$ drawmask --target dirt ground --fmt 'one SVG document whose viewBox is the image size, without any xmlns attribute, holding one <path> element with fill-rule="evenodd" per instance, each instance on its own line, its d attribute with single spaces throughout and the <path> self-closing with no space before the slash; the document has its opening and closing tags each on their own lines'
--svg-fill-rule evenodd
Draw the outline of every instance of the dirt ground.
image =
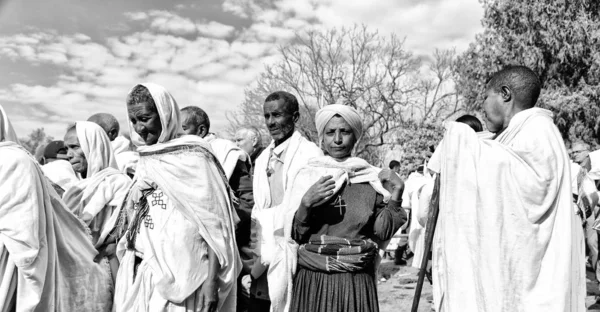
<svg viewBox="0 0 600 312">
<path fill-rule="evenodd" d="M 381 312 L 408 312 L 411 310 L 417 279 L 418 269 L 408 266 L 400 266 L 394 265 L 393 261 L 387 260 L 383 260 L 380 266 L 378 287 L 379 303 Z M 600 304 L 596 303 L 596 296 L 600 296 L 599 285 L 595 282 L 593 272 L 587 271 L 587 287 L 586 306 L 589 311 L 600 312 Z M 432 288 L 426 278 L 421 297 L 418 312 L 428 312 L 433 311 L 431 302 L 432 298 Z M 387 279 L 385 281 L 381 280 L 382 276 Z"/>
</svg>

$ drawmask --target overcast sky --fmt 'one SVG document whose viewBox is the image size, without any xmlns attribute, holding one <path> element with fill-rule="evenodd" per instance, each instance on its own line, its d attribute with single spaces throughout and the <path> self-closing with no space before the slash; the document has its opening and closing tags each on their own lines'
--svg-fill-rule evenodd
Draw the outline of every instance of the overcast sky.
<svg viewBox="0 0 600 312">
<path fill-rule="evenodd" d="M 296 33 L 315 27 L 351 26 L 355 23 L 363 23 L 373 30 L 405 36 L 407 48 L 417 55 L 428 55 L 436 48 L 456 48 L 458 52 L 464 51 L 477 33 L 482 31 L 480 20 L 484 13 L 478 0 L 329 0 L 315 1 L 293 0 L 218 0 L 186 1 L 140 0 L 0 0 L 0 104 L 6 109 L 18 135 L 23 138 L 35 128 L 44 127 L 47 133 L 61 139 L 66 126 L 76 120 L 86 120 L 92 113 L 105 112 L 115 114 L 125 128 L 126 112 L 124 100 L 129 89 L 138 82 L 150 81 L 164 85 L 173 95 L 180 106 L 197 105 L 206 110 L 211 119 L 211 130 L 218 132 L 226 127 L 225 111 L 234 109 L 242 101 L 244 88 L 254 80 L 266 64 L 276 61 L 276 48 L 287 43 Z"/>
</svg>

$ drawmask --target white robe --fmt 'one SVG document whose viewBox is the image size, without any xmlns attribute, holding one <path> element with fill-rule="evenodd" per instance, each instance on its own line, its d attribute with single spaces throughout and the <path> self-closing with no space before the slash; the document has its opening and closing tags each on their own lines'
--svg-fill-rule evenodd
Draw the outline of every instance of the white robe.
<svg viewBox="0 0 600 312">
<path fill-rule="evenodd" d="M 411 217 L 410 228 L 408 236 L 408 245 L 414 254 L 412 264 L 413 267 L 419 268 L 420 266 L 424 251 L 425 231 L 425 227 L 418 222 L 418 217 L 420 205 L 419 204 L 419 199 L 423 186 L 431 179 L 420 173 L 413 173 L 407 178 L 403 195 L 403 206 L 411 208 Z"/>
<path fill-rule="evenodd" d="M 107 261 L 93 262 L 97 252 L 93 246 L 84 224 L 69 211 L 54 190 L 31 155 L 13 142 L 0 142 L 0 179 L 2 183 L 0 194 L 0 311 L 8 311 L 11 300 L 16 296 L 16 311 L 57 311 L 91 311 L 106 312 L 111 310 L 112 295 L 109 269 Z"/>
<path fill-rule="evenodd" d="M 218 160 L 222 167 L 228 180 L 230 179 L 232 175 L 237 164 L 238 160 L 245 161 L 247 160 L 247 154 L 242 150 L 235 145 L 235 143 L 225 139 L 218 138 L 213 134 L 208 134 L 204 139 L 210 144 L 213 151 Z"/>
<path fill-rule="evenodd" d="M 572 206 L 569 161 L 563 141 L 547 110 L 532 108 L 516 114 L 507 127 L 495 140 L 482 140 L 465 124 L 449 123 L 442 143 L 430 163 L 431 169 L 441 173 L 440 212 L 433 244 L 433 273 L 434 301 L 437 311 L 585 311 L 585 291 L 583 231 Z"/>
<path fill-rule="evenodd" d="M 236 214 L 229 197 L 227 182 L 208 143 L 199 137 L 182 134 L 179 108 L 174 98 L 161 86 L 144 82 L 156 105 L 162 126 L 162 131 L 157 143 L 147 147 L 129 122 L 132 140 L 138 147 L 140 157 L 133 185 L 127 198 L 127 214 L 130 227 L 133 221 L 141 221 L 133 249 L 127 246 L 128 236 L 138 229 L 129 228 L 117 247 L 117 254 L 121 262 L 117 278 L 115 293 L 115 311 L 200 311 L 203 307 L 198 299 L 204 283 L 208 277 L 208 247 L 216 254 L 220 267 L 216 275 L 218 290 L 218 311 L 235 312 L 237 278 L 241 270 L 241 263 L 234 235 Z M 150 208 L 143 220 L 139 220 L 137 206 L 144 195 Z M 136 274 L 135 257 L 141 258 Z M 154 190 L 149 194 L 143 195 L 149 188 Z"/>
<path fill-rule="evenodd" d="M 72 165 L 68 161 L 64 160 L 56 160 L 41 166 L 41 167 L 45 175 L 55 184 L 59 186 L 66 191 L 76 183 L 80 180 L 79 179 L 76 174 L 73 170 Z"/>
<path fill-rule="evenodd" d="M 287 242 L 283 245 L 282 240 L 276 237 L 275 230 L 282 227 L 276 226 L 276 220 L 282 220 L 287 212 L 294 207 L 271 206 L 271 196 L 268 177 L 266 173 L 271 149 L 275 146 L 273 141 L 257 159 L 253 184 L 255 205 L 252 212 L 252 229 L 251 244 L 257 257 L 252 268 L 252 275 L 257 279 L 268 269 L 269 296 L 271 300 L 271 312 L 288 311 L 291 300 L 289 295 L 287 270 L 278 270 L 276 266 L 268 268 L 272 261 L 277 257 L 276 251 L 287 249 Z M 283 188 L 286 193 L 290 190 L 292 180 L 296 175 L 308 162 L 312 158 L 324 155 L 322 151 L 313 143 L 303 137 L 296 131 L 289 139 L 290 141 L 286 151 L 282 171 Z M 284 235 L 281 230 L 279 236 Z"/>
</svg>

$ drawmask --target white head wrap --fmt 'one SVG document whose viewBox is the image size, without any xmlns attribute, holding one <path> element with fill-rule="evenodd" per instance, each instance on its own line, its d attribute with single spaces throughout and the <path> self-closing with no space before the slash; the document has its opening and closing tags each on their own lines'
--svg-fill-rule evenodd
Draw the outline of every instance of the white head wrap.
<svg viewBox="0 0 600 312">
<path fill-rule="evenodd" d="M 1 105 L 0 106 L 0 142 L 7 141 L 11 141 L 16 143 L 19 144 L 19 141 L 10 122 L 6 113 Z"/>
<path fill-rule="evenodd" d="M 175 100 L 169 92 L 163 87 L 157 84 L 151 83 L 142 83 L 134 86 L 134 88 L 140 85 L 146 87 L 154 100 L 159 116 L 162 127 L 162 131 L 157 143 L 165 143 L 184 134 L 181 126 L 180 111 Z M 132 123 L 128 122 L 132 141 L 137 146 L 142 146 L 146 145 L 143 140 L 135 130 Z"/>
<path fill-rule="evenodd" d="M 359 141 L 363 133 L 363 128 L 362 119 L 357 111 L 352 107 L 347 105 L 339 104 L 330 104 L 317 111 L 315 119 L 316 128 L 318 132 L 319 140 L 322 143 L 324 129 L 328 122 L 336 115 L 341 116 L 350 126 L 352 128 L 357 142 Z"/>
<path fill-rule="evenodd" d="M 95 123 L 86 121 L 76 122 L 76 133 L 82 150 L 86 158 L 88 164 L 86 178 L 90 178 L 101 171 L 109 167 L 116 169 L 118 169 L 110 140 L 103 129 Z"/>
</svg>

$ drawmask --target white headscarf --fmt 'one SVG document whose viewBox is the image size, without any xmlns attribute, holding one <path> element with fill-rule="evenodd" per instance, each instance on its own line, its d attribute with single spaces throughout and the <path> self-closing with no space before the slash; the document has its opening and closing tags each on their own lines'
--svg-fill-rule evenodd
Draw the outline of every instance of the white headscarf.
<svg viewBox="0 0 600 312">
<path fill-rule="evenodd" d="M 110 141 L 104 130 L 100 126 L 95 123 L 86 121 L 76 122 L 76 131 L 79 142 L 88 163 L 86 178 L 91 178 L 92 176 L 109 167 L 116 169 L 118 169 Z"/>
<path fill-rule="evenodd" d="M 11 141 L 16 143 L 19 144 L 19 141 L 11 124 L 5 111 L 1 105 L 0 106 L 0 142 L 7 141 Z"/>
<path fill-rule="evenodd" d="M 317 111 L 315 118 L 316 129 L 317 129 L 319 138 L 319 142 L 322 143 L 323 136 L 323 132 L 328 122 L 336 115 L 340 116 L 352 127 L 355 137 L 357 143 L 362 136 L 363 132 L 363 128 L 362 119 L 357 111 L 352 107 L 347 105 L 339 104 L 330 104 Z"/>
<path fill-rule="evenodd" d="M 168 91 L 163 87 L 157 84 L 151 83 L 142 83 L 135 86 L 130 92 L 136 87 L 140 85 L 147 88 L 153 99 L 161 121 L 162 131 L 157 143 L 164 143 L 183 135 L 183 131 L 181 126 L 180 111 L 176 101 Z M 128 122 L 132 141 L 136 146 L 144 146 L 146 145 L 144 141 L 135 130 L 133 125 L 130 121 Z"/>
</svg>

